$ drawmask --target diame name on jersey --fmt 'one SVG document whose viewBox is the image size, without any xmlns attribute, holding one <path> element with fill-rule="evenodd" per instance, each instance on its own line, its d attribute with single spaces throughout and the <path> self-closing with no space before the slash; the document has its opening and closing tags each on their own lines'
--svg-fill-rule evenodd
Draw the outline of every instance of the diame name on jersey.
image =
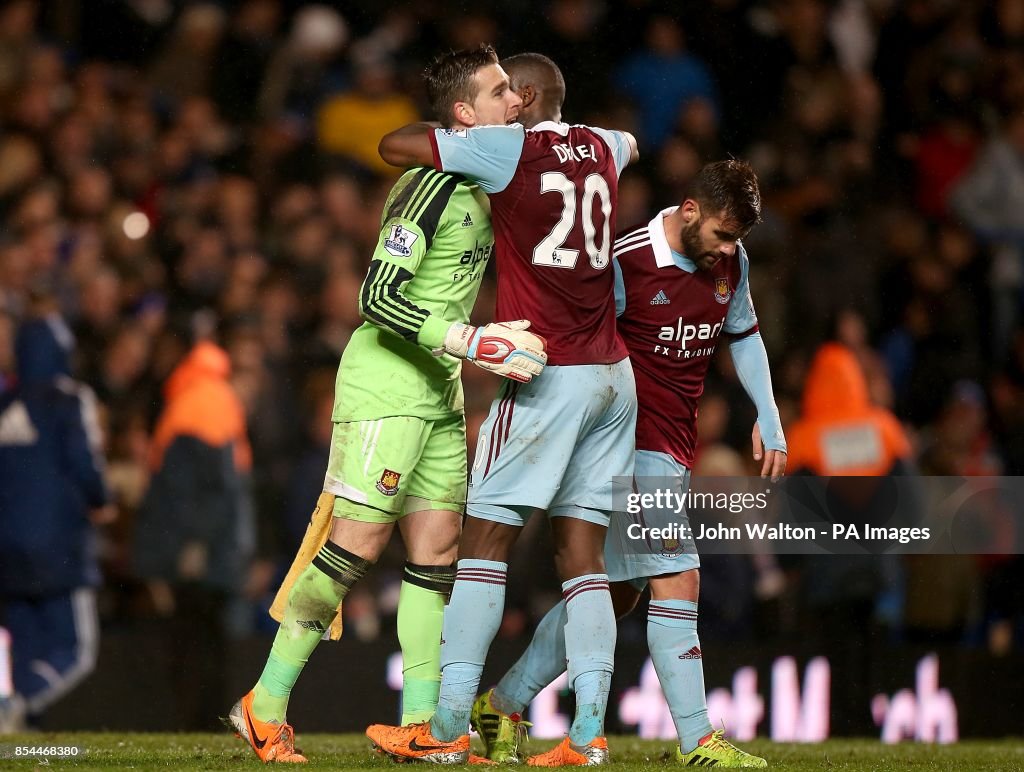
<svg viewBox="0 0 1024 772">
<path fill-rule="evenodd" d="M 597 161 L 595 148 L 593 144 L 571 146 L 567 144 L 559 144 L 557 143 L 552 145 L 552 149 L 555 153 L 560 163 L 565 163 L 571 160 L 578 162 L 582 162 L 588 159 L 592 161 Z"/>
</svg>

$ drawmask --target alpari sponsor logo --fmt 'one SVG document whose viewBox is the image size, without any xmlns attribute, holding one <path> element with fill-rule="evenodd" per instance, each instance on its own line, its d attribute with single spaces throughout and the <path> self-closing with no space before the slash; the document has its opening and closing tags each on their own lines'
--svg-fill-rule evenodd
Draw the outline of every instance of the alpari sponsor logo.
<svg viewBox="0 0 1024 772">
<path fill-rule="evenodd" d="M 463 266 L 470 266 L 475 267 L 480 263 L 488 260 L 493 252 L 494 246 L 493 242 L 482 244 L 476 243 L 473 249 L 465 250 L 459 260 L 459 264 Z"/>
<path fill-rule="evenodd" d="M 658 341 L 677 345 L 676 358 L 691 358 L 701 356 L 709 356 L 715 352 L 717 340 L 724 324 L 725 316 L 715 324 L 706 323 L 694 324 L 685 322 L 683 318 L 679 317 L 675 325 L 661 326 L 658 335 Z M 655 344 L 654 349 L 655 353 L 660 353 L 666 356 L 670 356 L 671 347 Z M 702 345 L 701 341 L 708 341 L 707 345 Z"/>
</svg>

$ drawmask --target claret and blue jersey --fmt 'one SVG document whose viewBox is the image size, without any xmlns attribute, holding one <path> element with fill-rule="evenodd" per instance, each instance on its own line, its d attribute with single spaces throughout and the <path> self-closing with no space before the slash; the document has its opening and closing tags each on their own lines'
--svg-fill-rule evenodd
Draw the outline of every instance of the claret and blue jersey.
<svg viewBox="0 0 1024 772">
<path fill-rule="evenodd" d="M 497 318 L 531 320 L 533 330 L 547 340 L 548 365 L 607 364 L 623 360 L 627 354 L 615 331 L 612 275 L 610 267 L 619 174 L 629 161 L 630 147 L 625 133 L 590 127 L 544 122 L 528 130 L 519 125 L 477 127 L 466 130 L 437 130 L 431 135 L 436 168 L 463 174 L 477 182 L 490 196 L 498 266 Z"/>
<path fill-rule="evenodd" d="M 614 242 L 615 293 L 619 332 L 627 346 L 634 367 L 639 403 L 636 448 L 667 453 L 687 467 L 692 467 L 696 442 L 697 401 L 702 393 L 707 371 L 723 332 L 735 338 L 749 336 L 759 331 L 748 282 L 749 261 L 741 243 L 731 257 L 720 260 L 710 271 L 699 270 L 693 262 L 669 248 L 662 219 L 675 208 L 664 210 L 648 223 L 624 231 Z"/>
<path fill-rule="evenodd" d="M 515 525 L 523 523 L 522 507 L 546 509 L 551 516 L 564 515 L 606 524 L 612 506 L 611 478 L 632 475 L 636 395 L 626 350 L 615 327 L 614 283 L 611 261 L 619 173 L 630 160 L 631 148 L 625 133 L 544 121 L 528 131 L 519 125 L 481 127 L 455 131 L 437 130 L 431 135 L 436 168 L 462 174 L 477 182 L 489 194 L 498 273 L 497 317 L 503 320 L 530 319 L 533 331 L 545 338 L 549 369 L 528 385 L 505 385 L 482 428 L 470 484 L 468 514 Z M 592 474 L 596 463 L 601 463 L 607 477 Z"/>
</svg>

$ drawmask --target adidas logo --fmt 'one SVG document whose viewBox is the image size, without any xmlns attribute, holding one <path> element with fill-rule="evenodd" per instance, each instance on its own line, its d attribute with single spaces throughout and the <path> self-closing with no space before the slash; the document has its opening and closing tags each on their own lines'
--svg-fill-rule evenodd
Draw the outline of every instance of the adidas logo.
<svg viewBox="0 0 1024 772">
<path fill-rule="evenodd" d="M 462 227 L 472 227 L 474 223 L 469 213 L 467 212 L 463 221 L 462 222 Z"/>
<path fill-rule="evenodd" d="M 315 620 L 305 621 L 300 620 L 296 622 L 299 626 L 317 633 L 322 634 L 326 632 L 325 628 L 319 621 Z"/>
<path fill-rule="evenodd" d="M 702 659 L 702 653 L 700 647 L 695 645 L 688 651 L 683 654 L 679 655 L 678 659 L 687 660 Z"/>
<path fill-rule="evenodd" d="M 670 304 L 670 300 L 664 292 L 663 290 L 659 290 L 659 292 L 650 300 L 651 305 L 665 305 Z"/>
<path fill-rule="evenodd" d="M 14 401 L 0 417 L 0 445 L 11 445 L 22 446 L 35 444 L 38 440 L 38 433 L 32 422 L 24 403 L 20 401 Z"/>
</svg>

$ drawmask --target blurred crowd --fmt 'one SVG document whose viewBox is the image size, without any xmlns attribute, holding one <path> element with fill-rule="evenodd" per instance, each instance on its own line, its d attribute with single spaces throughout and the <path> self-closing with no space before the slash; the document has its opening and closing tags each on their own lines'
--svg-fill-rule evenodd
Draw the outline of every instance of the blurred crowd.
<svg viewBox="0 0 1024 772">
<path fill-rule="evenodd" d="M 872 404 L 896 413 L 909 441 L 910 460 L 925 474 L 1022 475 L 1024 467 L 1024 0 L 570 0 L 474 2 L 352 0 L 336 7 L 278 0 L 179 2 L 168 0 L 5 0 L 0 8 L 0 391 L 14 382 L 13 339 L 17 325 L 43 308 L 58 309 L 77 338 L 75 375 L 94 389 L 101 407 L 109 481 L 119 516 L 101 528 L 102 616 L 108 628 L 169 612 L 161 587 L 138 573 L 137 515 L 160 463 L 157 423 L 168 404 L 165 383 L 198 341 L 215 342 L 228 354 L 227 378 L 244 411 L 246 458 L 238 464 L 248 486 L 252 529 L 227 607 L 235 633 L 268 627 L 262 608 L 295 550 L 323 482 L 336 363 L 359 318 L 355 298 L 377 237 L 381 206 L 396 173 L 377 157 L 376 146 L 383 133 L 428 114 L 419 73 L 435 51 L 491 41 L 502 56 L 533 49 L 551 56 L 563 69 L 568 87 L 565 120 L 633 131 L 643 160 L 622 177 L 618 218 L 623 228 L 679 201 L 687 182 L 703 163 L 730 155 L 750 159 L 761 179 L 765 220 L 747 239 L 754 301 L 769 354 L 784 427 L 796 421 L 810 359 L 824 341 L 840 341 L 857 356 Z M 1019 561 L 951 559 L 870 588 L 872 602 L 894 627 L 943 640 L 986 642 L 998 653 L 1019 645 L 1022 611 L 997 590 L 1021 575 Z M 708 567 L 702 620 L 735 636 L 794 629 L 802 596 L 800 565 Z M 701 406 L 698 474 L 751 474 L 749 437 L 754 415 L 726 355 L 718 357 Z M 401 564 L 386 565 L 346 600 L 347 630 L 370 639 L 392 624 Z M 504 632 L 516 635 L 551 601 L 541 571 L 521 560 Z M 498 383 L 472 366 L 463 370 L 471 446 Z M 493 308 L 493 267 L 474 316 L 489 321 Z M 955 580 L 955 589 L 915 604 L 925 586 Z"/>
</svg>

